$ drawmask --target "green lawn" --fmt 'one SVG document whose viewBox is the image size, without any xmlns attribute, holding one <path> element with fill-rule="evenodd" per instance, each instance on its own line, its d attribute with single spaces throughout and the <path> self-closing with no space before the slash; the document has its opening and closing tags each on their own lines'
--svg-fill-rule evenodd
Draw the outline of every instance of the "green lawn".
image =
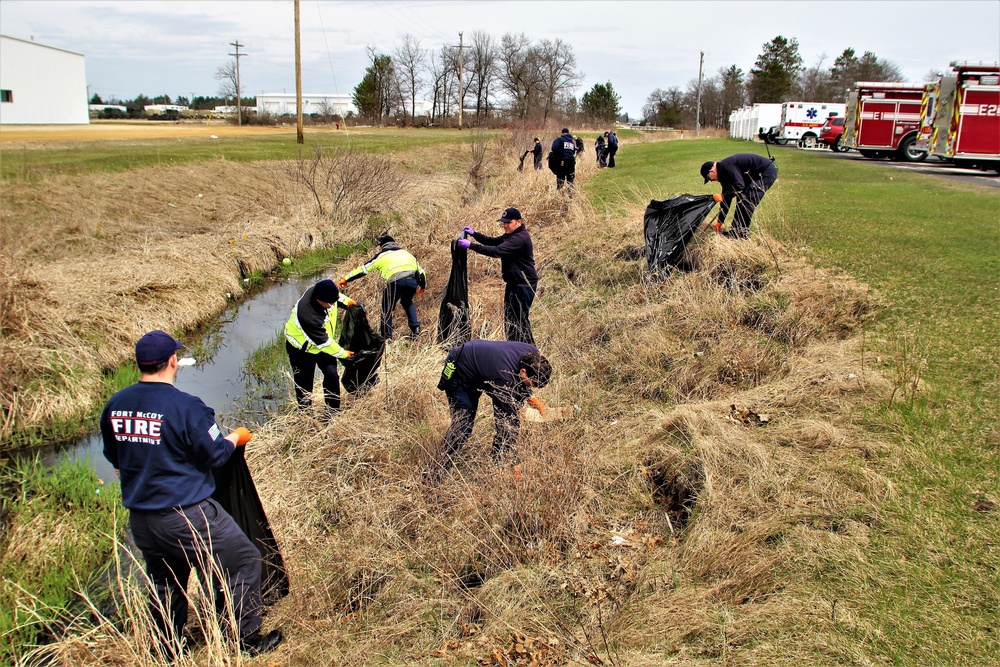
<svg viewBox="0 0 1000 667">
<path fill-rule="evenodd" d="M 1000 436 L 996 427 L 1000 406 L 1000 190 L 892 169 L 888 164 L 777 147 L 778 182 L 757 213 L 772 234 L 792 248 L 803 248 L 818 264 L 839 266 L 882 293 L 887 305 L 870 335 L 870 345 L 892 371 L 919 371 L 927 385 L 903 404 L 871 406 L 867 417 L 870 429 L 882 431 L 897 445 L 902 459 L 878 462 L 895 484 L 895 493 L 884 508 L 864 563 L 833 563 L 816 583 L 826 596 L 849 601 L 881 629 L 875 636 L 854 636 L 846 625 L 843 640 L 870 647 L 899 665 L 997 664 L 1000 654 L 1000 507 L 990 510 L 990 503 L 1000 504 Z M 719 191 L 718 184 L 703 185 L 698 173 L 699 164 L 740 152 L 766 153 L 763 145 L 731 140 L 702 140 L 630 145 L 619 153 L 618 169 L 603 171 L 585 186 L 593 205 L 613 216 L 625 201 Z"/>
<path fill-rule="evenodd" d="M 176 165 L 211 160 L 247 161 L 292 159 L 300 154 L 311 155 L 316 147 L 348 147 L 364 153 L 381 153 L 469 141 L 474 136 L 473 132 L 444 129 L 358 131 L 354 132 L 310 129 L 305 135 L 305 144 L 297 145 L 294 127 L 279 135 L 222 136 L 216 139 L 197 137 L 142 139 L 128 139 L 20 144 L 0 144 L 0 179 L 31 178 L 52 174 L 77 174 L 99 172 L 116 172 L 153 165 Z"/>
</svg>

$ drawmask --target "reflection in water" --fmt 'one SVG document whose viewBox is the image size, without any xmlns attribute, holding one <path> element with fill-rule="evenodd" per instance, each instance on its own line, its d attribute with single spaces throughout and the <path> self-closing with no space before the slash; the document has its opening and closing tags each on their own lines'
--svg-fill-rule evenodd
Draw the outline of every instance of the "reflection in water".
<svg viewBox="0 0 1000 667">
<path fill-rule="evenodd" d="M 252 427 L 265 422 L 269 413 L 283 409 L 282 403 L 289 397 L 271 394 L 271 389 L 262 387 L 257 378 L 245 371 L 246 360 L 258 349 L 279 337 L 293 305 L 299 297 L 318 278 L 312 277 L 278 282 L 238 305 L 233 305 L 221 316 L 220 327 L 212 332 L 210 344 L 204 347 L 212 351 L 209 358 L 196 360 L 194 365 L 179 368 L 176 384 L 178 389 L 199 397 L 216 412 L 216 419 L 225 434 L 240 425 Z M 61 460 L 88 461 L 104 482 L 117 481 L 113 470 L 102 454 L 103 445 L 99 432 L 65 445 L 37 449 L 27 453 L 40 453 L 44 461 L 50 465 Z"/>
</svg>

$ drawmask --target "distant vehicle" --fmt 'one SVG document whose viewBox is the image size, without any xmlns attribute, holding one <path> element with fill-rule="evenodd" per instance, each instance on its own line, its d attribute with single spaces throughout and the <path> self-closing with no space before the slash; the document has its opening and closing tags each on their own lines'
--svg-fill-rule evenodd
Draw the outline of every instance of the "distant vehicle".
<svg viewBox="0 0 1000 667">
<path fill-rule="evenodd" d="M 841 138 L 843 134 L 846 119 L 842 116 L 830 116 L 819 130 L 819 141 L 829 147 L 835 152 L 845 152 L 849 149 L 841 144 Z"/>
<path fill-rule="evenodd" d="M 958 166 L 1000 170 L 1000 63 L 954 61 L 950 64 L 954 72 L 924 87 L 921 110 L 919 146 L 936 157 L 952 161 Z"/>
<path fill-rule="evenodd" d="M 783 103 L 781 111 L 781 120 L 775 135 L 775 143 L 782 145 L 786 144 L 790 141 L 795 141 L 801 146 L 810 147 L 815 145 L 818 141 L 818 131 L 826 119 L 831 115 L 844 115 L 845 105 L 841 103 L 804 102 L 793 101 Z"/>
<path fill-rule="evenodd" d="M 891 158 L 908 162 L 917 162 L 925 160 L 928 153 L 916 146 L 924 84 L 893 82 L 857 82 L 854 89 L 849 93 L 844 134 L 841 139 L 842 145 L 859 151 L 862 156 L 869 158 Z"/>
</svg>

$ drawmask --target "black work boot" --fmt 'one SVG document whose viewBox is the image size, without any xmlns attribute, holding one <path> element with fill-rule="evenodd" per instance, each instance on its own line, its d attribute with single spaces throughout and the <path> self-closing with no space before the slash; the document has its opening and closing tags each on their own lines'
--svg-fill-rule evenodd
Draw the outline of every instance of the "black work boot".
<svg viewBox="0 0 1000 667">
<path fill-rule="evenodd" d="M 419 325 L 416 327 L 410 327 L 411 332 L 408 338 L 411 340 L 416 340 L 420 335 L 421 329 Z"/>
<path fill-rule="evenodd" d="M 252 656 L 256 656 L 273 650 L 283 641 L 283 635 L 281 629 L 275 629 L 262 636 L 258 630 L 240 639 L 240 645 L 242 650 Z"/>
</svg>

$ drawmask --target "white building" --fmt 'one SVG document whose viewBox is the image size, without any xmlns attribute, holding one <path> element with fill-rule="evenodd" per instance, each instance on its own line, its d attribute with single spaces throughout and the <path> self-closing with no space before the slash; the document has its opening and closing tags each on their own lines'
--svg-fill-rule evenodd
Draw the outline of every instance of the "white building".
<svg viewBox="0 0 1000 667">
<path fill-rule="evenodd" d="M 83 54 L 11 37 L 0 35 L 0 124 L 89 124 L 89 114 L 85 67 L 85 58 Z"/>
<path fill-rule="evenodd" d="M 327 113 L 345 116 L 349 112 L 357 113 L 351 95 L 337 94 L 302 94 L 302 114 Z M 296 93 L 266 93 L 257 95 L 256 100 L 258 113 L 266 113 L 275 115 L 296 114 Z"/>
</svg>

